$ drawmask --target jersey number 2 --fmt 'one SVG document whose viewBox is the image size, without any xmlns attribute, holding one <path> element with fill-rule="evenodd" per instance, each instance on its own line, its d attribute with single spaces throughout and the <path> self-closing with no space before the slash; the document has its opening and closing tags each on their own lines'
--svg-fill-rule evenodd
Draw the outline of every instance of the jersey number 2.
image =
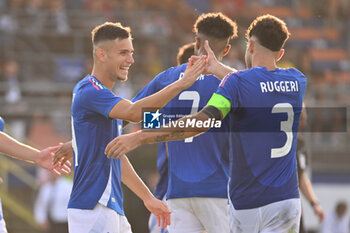
<svg viewBox="0 0 350 233">
<path fill-rule="evenodd" d="M 286 142 L 283 147 L 277 148 L 272 148 L 271 151 L 271 158 L 278 158 L 282 157 L 286 155 L 290 152 L 292 146 L 293 136 L 292 128 L 294 120 L 294 116 L 293 107 L 291 104 L 287 103 L 277 103 L 272 109 L 272 113 L 287 113 L 287 117 L 288 116 L 286 121 L 282 121 L 280 126 L 281 130 L 282 131 L 286 133 L 287 138 Z"/>
<path fill-rule="evenodd" d="M 196 91 L 185 91 L 181 93 L 179 97 L 179 100 L 190 100 L 194 101 L 192 103 L 191 113 L 190 114 L 192 115 L 198 111 L 199 104 L 200 98 L 200 96 L 198 92 Z M 184 140 L 185 143 L 189 143 L 193 141 L 193 137 L 189 137 Z"/>
</svg>

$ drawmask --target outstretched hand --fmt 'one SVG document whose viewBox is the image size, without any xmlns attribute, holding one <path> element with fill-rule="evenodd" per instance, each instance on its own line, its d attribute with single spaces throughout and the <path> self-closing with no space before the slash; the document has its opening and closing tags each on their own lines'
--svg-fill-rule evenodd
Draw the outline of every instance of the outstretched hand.
<svg viewBox="0 0 350 233">
<path fill-rule="evenodd" d="M 60 145 L 46 148 L 41 151 L 40 151 L 38 156 L 35 160 L 35 163 L 41 167 L 49 170 L 54 172 L 54 173 L 58 175 L 65 174 L 69 174 L 71 170 L 70 168 L 71 164 L 68 160 L 64 164 L 60 165 L 61 164 L 54 165 L 53 162 L 54 158 L 54 154 L 62 145 L 61 143 Z"/>
<path fill-rule="evenodd" d="M 109 159 L 110 158 L 119 159 L 121 156 L 141 145 L 141 144 L 138 137 L 137 136 L 138 132 L 134 132 L 136 133 L 132 133 L 119 136 L 115 138 L 110 142 L 108 144 L 105 149 L 105 153 Z"/>
<path fill-rule="evenodd" d="M 222 80 L 228 73 L 232 72 L 236 72 L 237 70 L 231 67 L 225 65 L 218 61 L 214 53 L 211 48 L 210 49 L 209 43 L 206 39 L 204 42 L 204 48 L 207 54 L 207 62 L 204 70 L 204 74 L 209 75 L 215 75 L 218 79 Z M 189 65 L 191 65 L 199 60 L 199 56 L 192 56 L 189 60 Z"/>
<path fill-rule="evenodd" d="M 171 224 L 171 213 L 166 203 L 157 199 L 157 198 L 154 197 L 150 199 L 145 201 L 144 200 L 144 204 L 149 211 L 156 216 L 159 228 L 160 227 L 165 228 L 169 225 Z"/>
<path fill-rule="evenodd" d="M 184 73 L 184 75 L 182 79 L 180 81 L 184 83 L 184 87 L 187 88 L 191 86 L 197 79 L 199 75 L 203 73 L 207 64 L 207 56 L 201 56 L 189 63 Z"/>
<path fill-rule="evenodd" d="M 67 161 L 71 160 L 73 157 L 72 141 L 67 142 L 63 143 L 61 147 L 56 151 L 54 157 L 53 164 L 56 165 L 62 166 L 67 163 Z"/>
<path fill-rule="evenodd" d="M 203 71 L 205 75 L 213 74 L 218 63 L 219 63 L 214 53 L 210 47 L 209 44 L 208 40 L 205 40 L 204 43 L 204 48 L 207 54 L 206 59 L 206 65 L 204 71 Z M 191 66 L 195 63 L 201 58 L 198 56 L 196 56 L 194 55 L 189 58 L 189 66 Z"/>
<path fill-rule="evenodd" d="M 205 71 L 206 74 L 211 74 L 215 73 L 217 66 L 219 63 L 219 62 L 216 57 L 214 53 L 210 47 L 209 44 L 208 40 L 205 40 L 204 44 L 204 48 L 207 53 L 208 59 L 207 58 L 208 62 Z"/>
</svg>

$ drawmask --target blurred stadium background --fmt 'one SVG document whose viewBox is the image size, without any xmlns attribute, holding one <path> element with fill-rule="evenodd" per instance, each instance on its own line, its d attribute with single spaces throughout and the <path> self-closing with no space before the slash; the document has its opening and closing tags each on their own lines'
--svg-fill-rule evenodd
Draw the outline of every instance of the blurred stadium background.
<svg viewBox="0 0 350 233">
<path fill-rule="evenodd" d="M 123 25 L 131 27 L 134 40 L 135 62 L 130 71 L 128 81 L 119 85 L 115 90 L 117 94 L 130 99 L 158 73 L 167 68 L 176 65 L 176 56 L 178 47 L 193 40 L 192 26 L 200 12 L 221 11 L 235 20 L 239 26 L 239 38 L 231 42 L 232 46 L 231 51 L 224 62 L 239 69 L 244 69 L 245 30 L 253 18 L 266 12 L 285 19 L 292 35 L 286 45 L 286 53 L 279 67 L 296 67 L 306 74 L 309 80 L 305 101 L 310 110 L 307 129 L 305 135 L 307 141 L 309 172 L 315 190 L 326 212 L 332 210 L 338 200 L 345 199 L 350 207 L 350 147 L 349 124 L 343 124 L 349 122 L 350 88 L 350 1 L 344 0 L 167 0 L 0 0 L 0 114 L 6 122 L 5 131 L 20 140 L 40 148 L 70 140 L 70 114 L 71 92 L 76 82 L 90 72 L 92 64 L 91 39 L 90 31 L 95 26 L 106 21 L 120 21 Z M 33 203 L 38 188 L 35 167 L 22 162 L 0 156 L 0 177 L 6 178 L 0 189 L 9 233 L 38 232 L 32 215 Z M 152 190 L 157 179 L 157 173 L 155 169 L 156 146 L 148 145 L 130 153 L 131 160 L 137 171 Z M 148 214 L 143 205 L 132 193 L 125 189 L 125 210 L 135 233 L 147 232 Z M 305 225 L 312 232 L 317 232 L 319 225 L 308 204 L 304 201 Z M 321 107 L 328 110 L 321 113 L 311 110 L 315 107 Z M 345 111 L 341 114 L 330 107 L 340 107 Z"/>
</svg>

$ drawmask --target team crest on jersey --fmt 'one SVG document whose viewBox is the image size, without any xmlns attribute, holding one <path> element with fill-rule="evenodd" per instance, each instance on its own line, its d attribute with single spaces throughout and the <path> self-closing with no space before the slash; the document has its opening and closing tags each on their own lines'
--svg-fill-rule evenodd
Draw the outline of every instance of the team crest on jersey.
<svg viewBox="0 0 350 233">
<path fill-rule="evenodd" d="M 159 109 L 156 111 L 144 111 L 143 114 L 143 128 L 146 129 L 158 129 L 161 127 L 162 117 L 162 113 L 159 113 Z"/>
</svg>

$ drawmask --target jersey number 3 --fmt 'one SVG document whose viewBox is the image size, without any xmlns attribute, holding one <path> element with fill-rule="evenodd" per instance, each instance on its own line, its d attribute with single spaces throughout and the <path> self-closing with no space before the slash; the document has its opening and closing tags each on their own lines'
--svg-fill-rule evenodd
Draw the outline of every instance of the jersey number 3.
<svg viewBox="0 0 350 233">
<path fill-rule="evenodd" d="M 293 136 L 292 128 L 294 120 L 294 116 L 293 107 L 291 104 L 287 103 L 277 103 L 272 109 L 272 113 L 287 113 L 287 117 L 288 116 L 286 121 L 281 121 L 280 127 L 281 131 L 285 132 L 287 137 L 286 143 L 282 147 L 278 148 L 272 148 L 271 151 L 271 158 L 278 158 L 282 157 L 286 155 L 290 152 L 292 146 Z"/>
</svg>

